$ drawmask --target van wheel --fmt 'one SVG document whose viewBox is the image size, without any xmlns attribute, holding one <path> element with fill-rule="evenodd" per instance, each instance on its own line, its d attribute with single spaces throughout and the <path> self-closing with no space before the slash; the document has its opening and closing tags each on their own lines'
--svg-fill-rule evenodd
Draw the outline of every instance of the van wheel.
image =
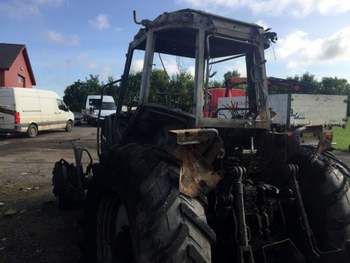
<svg viewBox="0 0 350 263">
<path fill-rule="evenodd" d="M 38 134 L 38 129 L 36 125 L 34 124 L 30 124 L 27 130 L 27 136 L 31 138 L 36 137 Z"/>
<path fill-rule="evenodd" d="M 67 132 L 71 132 L 73 128 L 73 122 L 71 121 L 67 121 L 66 127 L 65 130 Z"/>
</svg>

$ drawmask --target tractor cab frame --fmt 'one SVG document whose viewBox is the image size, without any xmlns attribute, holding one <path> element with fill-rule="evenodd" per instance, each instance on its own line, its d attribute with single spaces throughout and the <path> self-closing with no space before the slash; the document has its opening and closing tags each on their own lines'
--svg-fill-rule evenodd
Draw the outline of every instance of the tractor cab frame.
<svg viewBox="0 0 350 263">
<path fill-rule="evenodd" d="M 144 20 L 138 23 L 144 26 L 129 45 L 117 109 L 117 114 L 121 112 L 125 95 L 128 88 L 128 79 L 134 50 L 145 50 L 141 84 L 139 94 L 138 105 L 149 105 L 150 81 L 155 53 L 167 54 L 186 57 L 195 59 L 193 104 L 191 113 L 195 118 L 195 127 L 239 128 L 251 128 L 270 129 L 270 117 L 267 99 L 267 84 L 265 66 L 264 49 L 269 47 L 271 41 L 275 40 L 276 34 L 268 32 L 258 25 L 246 23 L 190 9 L 186 9 L 170 13 L 164 13 L 152 21 Z M 247 95 L 248 105 L 244 108 L 236 109 L 243 112 L 242 117 L 238 119 L 219 119 L 206 117 L 202 110 L 211 103 L 208 91 L 208 85 L 211 65 L 223 61 L 245 56 L 247 77 Z"/>
</svg>

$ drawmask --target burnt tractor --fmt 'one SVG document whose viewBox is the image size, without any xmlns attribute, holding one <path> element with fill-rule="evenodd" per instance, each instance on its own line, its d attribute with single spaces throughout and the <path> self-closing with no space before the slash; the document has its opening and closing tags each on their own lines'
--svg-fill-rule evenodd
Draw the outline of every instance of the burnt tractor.
<svg viewBox="0 0 350 263">
<path fill-rule="evenodd" d="M 92 165 L 93 175 L 88 181 L 78 184 L 87 186 L 85 201 L 85 236 L 84 240 L 85 256 L 84 262 L 124 263 L 169 262 L 223 263 L 228 262 L 252 263 L 305 262 L 349 262 L 350 226 L 350 170 L 328 150 L 321 139 L 318 147 L 301 146 L 297 134 L 272 132 L 271 127 L 264 52 L 277 38 L 275 33 L 265 30 L 260 26 L 194 10 L 186 9 L 161 15 L 153 20 L 134 21 L 142 27 L 129 45 L 124 72 L 121 81 L 116 113 L 106 118 L 98 129 L 98 143 L 99 163 Z M 222 118 L 204 113 L 211 101 L 208 90 L 210 79 L 216 74 L 212 70 L 213 65 L 242 58 L 246 69 L 246 99 L 244 104 L 235 105 L 234 109 L 218 108 L 216 112 L 230 110 L 232 118 Z M 186 58 L 194 63 L 194 82 L 190 101 L 185 105 L 179 96 L 171 100 L 152 84 L 151 75 L 156 63 L 166 70 L 166 55 Z M 142 76 L 139 89 L 130 104 L 130 73 L 133 69 L 133 60 L 143 59 Z"/>
</svg>

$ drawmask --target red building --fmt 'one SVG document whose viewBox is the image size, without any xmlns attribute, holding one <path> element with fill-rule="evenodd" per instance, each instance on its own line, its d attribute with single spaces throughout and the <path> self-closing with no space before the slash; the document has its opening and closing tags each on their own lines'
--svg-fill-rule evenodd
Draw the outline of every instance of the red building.
<svg viewBox="0 0 350 263">
<path fill-rule="evenodd" d="M 32 88 L 33 85 L 36 85 L 36 83 L 33 72 L 31 66 L 28 54 L 25 45 L 0 43 L 0 87 L 15 87 Z"/>
</svg>

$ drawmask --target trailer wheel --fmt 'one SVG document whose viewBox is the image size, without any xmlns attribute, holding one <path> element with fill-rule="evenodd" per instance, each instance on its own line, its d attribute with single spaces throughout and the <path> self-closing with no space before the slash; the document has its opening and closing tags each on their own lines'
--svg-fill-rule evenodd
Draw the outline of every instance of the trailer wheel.
<svg viewBox="0 0 350 263">
<path fill-rule="evenodd" d="M 90 231 L 96 230 L 95 234 L 90 233 L 89 245 L 95 246 L 94 250 L 89 247 L 88 251 L 94 251 L 95 256 L 88 256 L 96 261 L 89 262 L 162 262 L 211 263 L 211 242 L 215 242 L 215 233 L 207 224 L 203 206 L 198 200 L 187 197 L 180 193 L 175 179 L 180 169 L 173 164 L 161 158 L 156 158 L 151 162 L 147 157 L 158 155 L 149 148 L 135 145 L 134 149 L 124 152 L 124 156 L 135 156 L 129 160 L 135 169 L 129 173 L 130 182 L 122 187 L 128 190 L 128 194 L 123 196 L 124 203 L 115 197 L 98 194 L 99 198 L 90 193 L 90 209 L 95 210 L 95 218 L 91 212 L 89 221 L 93 226 L 89 226 Z M 124 240 L 129 240 L 132 248 L 132 257 L 124 246 L 120 247 L 114 240 L 119 240 L 118 235 L 109 235 L 115 232 L 115 228 L 125 230 L 121 234 Z M 118 212 L 123 210 L 124 205 L 126 209 L 129 225 L 123 228 L 114 227 L 118 224 Z M 103 189 L 100 193 L 107 193 Z M 138 172 L 137 176 L 132 172 Z M 95 241 L 91 240 L 95 236 Z"/>
<path fill-rule="evenodd" d="M 73 123 L 70 119 L 69 121 L 67 121 L 65 129 L 66 132 L 71 132 L 73 128 Z"/>
<path fill-rule="evenodd" d="M 310 223 L 312 229 L 315 236 L 317 245 L 321 251 L 326 252 L 332 251 L 332 253 L 325 253 L 322 257 L 325 263 L 333 261 L 341 263 L 349 262 L 347 255 L 350 242 L 350 169 L 332 153 L 327 151 L 321 154 L 313 161 L 311 157 L 315 149 L 309 146 L 304 146 L 301 150 L 296 160 L 301 169 L 299 182 L 305 207 Z"/>
<path fill-rule="evenodd" d="M 32 123 L 33 124 L 30 124 L 27 130 L 27 136 L 31 138 L 33 138 L 37 136 L 38 134 L 38 129 L 37 125 Z"/>
</svg>

